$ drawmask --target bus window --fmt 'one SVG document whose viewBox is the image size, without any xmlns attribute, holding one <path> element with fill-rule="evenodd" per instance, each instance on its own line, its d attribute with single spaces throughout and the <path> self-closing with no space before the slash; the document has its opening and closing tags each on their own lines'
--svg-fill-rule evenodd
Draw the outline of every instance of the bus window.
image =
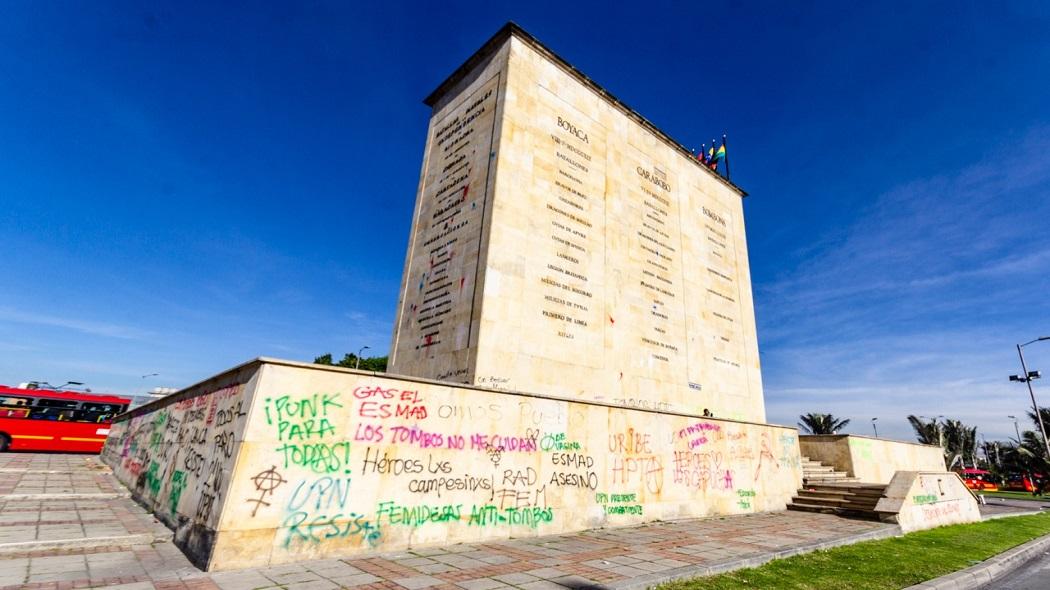
<svg viewBox="0 0 1050 590">
<path fill-rule="evenodd" d="M 41 408 L 77 409 L 78 401 L 68 400 L 48 399 L 39 397 L 34 405 Z"/>
<path fill-rule="evenodd" d="M 85 411 L 94 412 L 114 413 L 117 409 L 116 404 L 109 404 L 85 402 L 81 404 L 81 409 Z"/>
<path fill-rule="evenodd" d="M 6 397 L 0 397 L 0 407 L 22 407 L 31 405 L 30 402 L 30 398 L 16 397 L 4 396 Z"/>
</svg>

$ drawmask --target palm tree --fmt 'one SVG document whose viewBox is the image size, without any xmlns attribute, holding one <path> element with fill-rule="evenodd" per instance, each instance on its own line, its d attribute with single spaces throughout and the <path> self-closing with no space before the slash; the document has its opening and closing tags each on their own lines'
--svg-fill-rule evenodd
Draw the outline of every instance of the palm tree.
<svg viewBox="0 0 1050 590">
<path fill-rule="evenodd" d="M 950 461 L 949 468 L 953 467 L 957 459 L 964 468 L 968 457 L 972 465 L 976 466 L 976 427 L 969 427 L 958 420 L 946 419 L 943 426 L 946 456 Z"/>
<path fill-rule="evenodd" d="M 958 460 L 964 467 L 968 459 L 971 464 L 976 466 L 976 452 L 977 444 L 976 427 L 968 427 L 959 420 L 947 419 L 942 423 L 935 420 L 925 421 L 915 415 L 909 415 L 907 419 L 915 431 L 918 442 L 928 444 L 941 446 L 950 469 Z"/>
<path fill-rule="evenodd" d="M 907 419 L 915 431 L 918 442 L 924 444 L 941 446 L 942 442 L 942 437 L 939 425 L 936 420 L 931 420 L 927 422 L 914 415 L 908 415 Z"/>
<path fill-rule="evenodd" d="M 850 421 L 850 419 L 836 419 L 832 414 L 816 413 L 808 413 L 810 414 L 800 415 L 799 427 L 804 433 L 817 435 L 822 434 L 837 434 L 838 430 L 845 427 Z"/>
</svg>

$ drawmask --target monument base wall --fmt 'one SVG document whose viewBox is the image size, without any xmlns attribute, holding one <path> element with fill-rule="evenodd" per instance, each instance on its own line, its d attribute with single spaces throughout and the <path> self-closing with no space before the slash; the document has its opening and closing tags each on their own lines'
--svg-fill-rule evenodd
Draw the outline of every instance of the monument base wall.
<svg viewBox="0 0 1050 590">
<path fill-rule="evenodd" d="M 886 520 L 897 522 L 905 533 L 947 525 L 981 521 L 981 516 L 978 502 L 972 491 L 967 488 L 958 474 L 951 472 L 933 472 L 899 471 L 892 479 L 875 509 Z"/>
<path fill-rule="evenodd" d="M 889 483 L 897 471 L 926 471 L 947 472 L 941 447 L 909 442 L 875 438 L 856 435 L 803 435 L 799 437 L 802 455 L 825 464 L 867 483 Z"/>
<path fill-rule="evenodd" d="M 193 387 L 122 416 L 114 424 L 102 457 L 140 502 L 177 531 L 176 542 L 201 567 L 211 570 L 256 566 L 381 551 L 559 533 L 656 521 L 784 509 L 801 483 L 799 444 L 793 428 L 621 407 L 260 358 Z"/>
</svg>

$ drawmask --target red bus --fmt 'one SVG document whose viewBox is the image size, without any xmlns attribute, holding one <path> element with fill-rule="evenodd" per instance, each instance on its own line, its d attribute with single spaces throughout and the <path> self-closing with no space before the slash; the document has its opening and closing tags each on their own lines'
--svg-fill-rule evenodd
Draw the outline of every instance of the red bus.
<svg viewBox="0 0 1050 590">
<path fill-rule="evenodd" d="M 109 432 L 109 426 L 114 416 L 127 410 L 132 399 L 117 396 L 35 389 L 23 389 L 0 386 L 0 450 L 55 451 L 99 453 Z"/>
</svg>

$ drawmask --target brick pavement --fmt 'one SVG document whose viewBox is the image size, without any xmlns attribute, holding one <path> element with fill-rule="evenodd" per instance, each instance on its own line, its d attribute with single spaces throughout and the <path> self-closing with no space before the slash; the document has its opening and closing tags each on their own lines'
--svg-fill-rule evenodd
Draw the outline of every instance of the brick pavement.
<svg viewBox="0 0 1050 590">
<path fill-rule="evenodd" d="M 208 573 L 193 567 L 171 542 L 172 533 L 128 497 L 111 497 L 124 491 L 94 456 L 0 453 L 0 590 L 31 588 L 62 590 L 70 588 L 105 587 L 127 589 L 220 589 L 225 590 L 354 588 L 360 590 L 500 590 L 506 588 L 549 590 L 609 588 L 620 590 L 640 589 L 670 579 L 717 573 L 819 548 L 898 534 L 897 526 L 820 514 L 785 512 L 668 522 L 563 535 L 428 548 L 343 559 L 317 560 L 264 568 Z M 76 495 L 70 499 L 57 498 L 53 494 Z"/>
</svg>

